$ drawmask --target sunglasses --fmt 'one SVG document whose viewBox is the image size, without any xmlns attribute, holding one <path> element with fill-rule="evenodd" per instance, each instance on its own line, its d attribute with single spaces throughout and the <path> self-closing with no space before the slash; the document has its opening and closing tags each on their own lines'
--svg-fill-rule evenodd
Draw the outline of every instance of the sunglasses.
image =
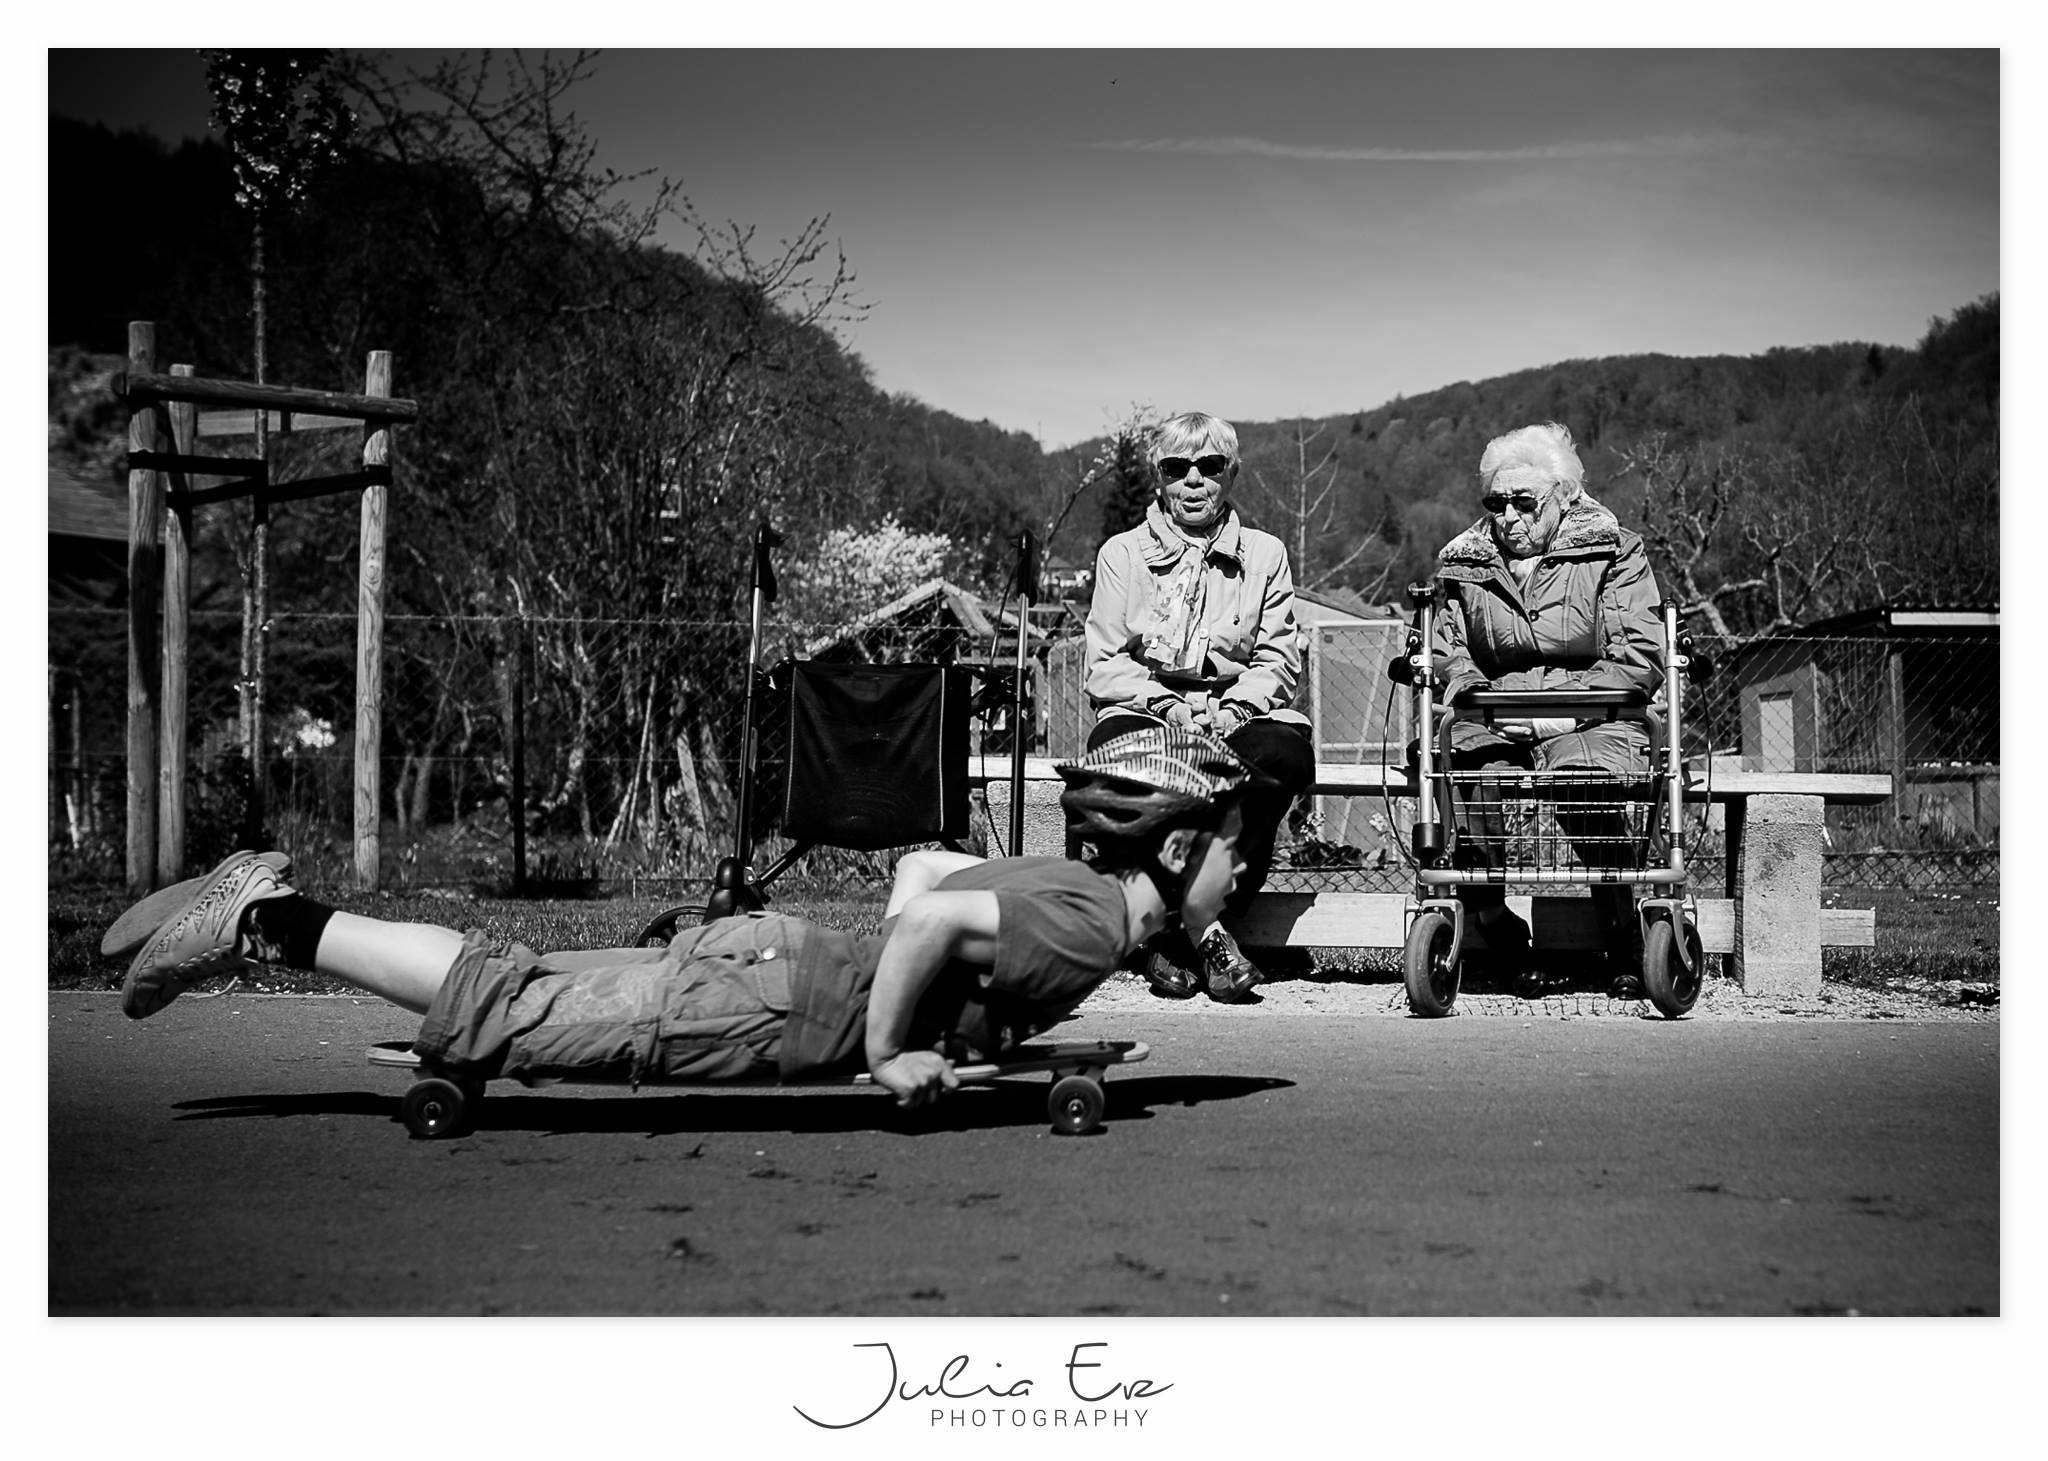
<svg viewBox="0 0 2048 1461">
<path fill-rule="evenodd" d="M 1503 514 L 1510 504 L 1520 513 L 1529 514 L 1536 512 L 1544 499 L 1525 491 L 1508 495 L 1489 493 L 1480 498 L 1480 504 L 1487 513 L 1497 515 Z"/>
<path fill-rule="evenodd" d="M 1186 477 L 1191 466 L 1205 478 L 1213 479 L 1221 477 L 1229 467 L 1229 458 L 1221 454 L 1209 454 L 1192 459 L 1176 456 L 1161 458 L 1156 465 L 1161 480 L 1180 480 Z"/>
</svg>

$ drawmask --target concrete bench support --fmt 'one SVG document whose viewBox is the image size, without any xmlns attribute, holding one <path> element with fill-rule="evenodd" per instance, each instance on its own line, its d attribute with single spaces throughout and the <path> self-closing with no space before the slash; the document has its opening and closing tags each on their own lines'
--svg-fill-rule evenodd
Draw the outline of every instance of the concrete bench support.
<svg viewBox="0 0 2048 1461">
<path fill-rule="evenodd" d="M 1730 842 L 1736 849 L 1731 891 L 1735 909 L 1733 972 L 1746 993 L 1811 1001 L 1821 995 L 1821 875 L 1824 840 L 1823 799 L 1820 795 L 1758 794 L 1731 805 Z"/>
</svg>

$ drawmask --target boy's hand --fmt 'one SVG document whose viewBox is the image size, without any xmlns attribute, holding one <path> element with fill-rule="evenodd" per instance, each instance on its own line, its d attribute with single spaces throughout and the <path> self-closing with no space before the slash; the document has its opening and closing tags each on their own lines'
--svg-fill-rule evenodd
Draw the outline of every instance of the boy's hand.
<svg viewBox="0 0 2048 1461">
<path fill-rule="evenodd" d="M 898 1104 L 906 1107 L 926 1104 L 937 1099 L 943 1090 L 958 1089 L 960 1082 L 950 1061 L 933 1051 L 906 1051 L 870 1066 L 873 1079 L 896 1094 Z"/>
</svg>

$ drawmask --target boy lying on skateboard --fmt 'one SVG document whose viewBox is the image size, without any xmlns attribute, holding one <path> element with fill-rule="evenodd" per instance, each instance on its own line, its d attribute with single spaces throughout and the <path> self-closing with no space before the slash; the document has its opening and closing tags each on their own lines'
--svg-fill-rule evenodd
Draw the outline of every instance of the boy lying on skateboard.
<svg viewBox="0 0 2048 1461">
<path fill-rule="evenodd" d="M 775 912 L 742 915 L 679 931 L 667 946 L 537 954 L 519 944 L 493 948 L 482 933 L 375 919 L 326 907 L 293 888 L 289 860 L 275 853 L 236 853 L 196 885 L 166 916 L 140 943 L 123 985 L 123 1012 L 145 1019 L 204 979 L 271 962 L 332 975 L 425 1017 L 413 1049 L 442 1070 L 479 1079 L 619 1075 L 637 1083 L 816 1078 L 867 1069 L 905 1105 L 919 1105 L 958 1085 L 953 1063 L 993 1059 L 1061 1019 L 1194 896 L 1224 897 L 1241 873 L 1239 797 L 1252 773 L 1226 745 L 1196 731 L 1158 726 L 1118 738 L 1059 768 L 1069 828 L 1095 850 L 1089 863 L 1042 857 L 984 859 L 937 851 L 903 857 L 879 935 L 851 935 Z M 137 904 L 114 927 L 132 929 L 156 911 Z"/>
</svg>

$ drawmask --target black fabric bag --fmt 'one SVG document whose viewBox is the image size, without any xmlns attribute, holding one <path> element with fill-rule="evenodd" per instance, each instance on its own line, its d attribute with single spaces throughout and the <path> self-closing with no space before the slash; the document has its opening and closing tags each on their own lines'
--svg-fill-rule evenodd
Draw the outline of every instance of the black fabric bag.
<svg viewBox="0 0 2048 1461">
<path fill-rule="evenodd" d="M 794 661 L 780 668 L 789 675 L 786 748 L 788 770 L 781 810 L 781 830 L 788 838 L 865 851 L 964 838 L 970 828 L 967 766 L 971 678 L 964 668 L 931 664 L 873 665 Z"/>
</svg>

